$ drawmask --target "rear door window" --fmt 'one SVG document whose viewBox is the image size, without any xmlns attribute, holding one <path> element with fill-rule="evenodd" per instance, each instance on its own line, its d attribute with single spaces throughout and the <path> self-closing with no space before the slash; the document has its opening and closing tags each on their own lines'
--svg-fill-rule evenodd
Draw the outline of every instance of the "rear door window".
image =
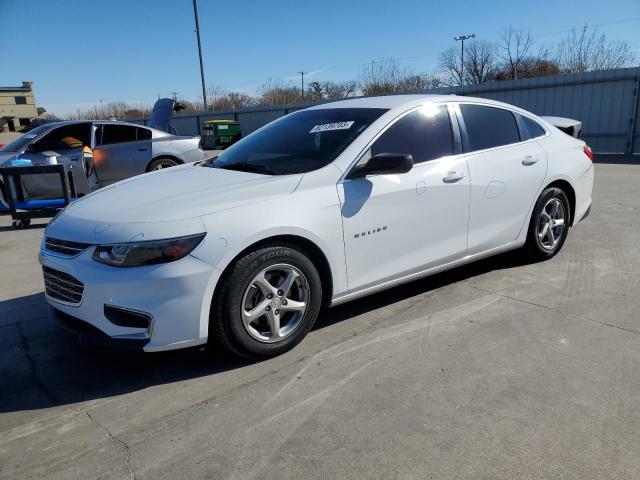
<svg viewBox="0 0 640 480">
<path fill-rule="evenodd" d="M 383 153 L 394 153 L 411 154 L 415 164 L 424 162 L 453 154 L 454 144 L 449 115 L 446 105 L 429 105 L 408 114 L 401 118 L 389 127 L 375 142 L 371 148 L 371 155 Z"/>
<path fill-rule="evenodd" d="M 133 142 L 137 140 L 137 127 L 126 125 L 109 125 L 105 124 L 102 127 L 101 145 L 105 145 L 122 143 Z"/>
<path fill-rule="evenodd" d="M 468 152 L 492 148 L 516 143 L 521 141 L 518 128 L 514 114 L 510 111 L 505 109 L 481 105 L 465 104 L 459 104 L 466 129 L 466 136 L 464 148 L 465 152 Z"/>
</svg>

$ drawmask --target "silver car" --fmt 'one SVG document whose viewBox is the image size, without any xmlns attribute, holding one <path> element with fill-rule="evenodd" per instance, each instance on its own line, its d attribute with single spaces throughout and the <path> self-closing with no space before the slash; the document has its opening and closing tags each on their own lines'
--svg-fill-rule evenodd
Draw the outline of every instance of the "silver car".
<svg viewBox="0 0 640 480">
<path fill-rule="evenodd" d="M 177 136 L 160 130 L 131 123 L 116 121 L 65 121 L 47 124 L 33 129 L 0 150 L 0 165 L 24 164 L 41 165 L 67 163 L 71 165 L 76 191 L 80 195 L 142 173 L 205 159 L 205 154 L 201 147 L 199 136 Z M 60 196 L 60 184 L 44 176 L 22 176 L 26 196 L 30 198 Z"/>
</svg>

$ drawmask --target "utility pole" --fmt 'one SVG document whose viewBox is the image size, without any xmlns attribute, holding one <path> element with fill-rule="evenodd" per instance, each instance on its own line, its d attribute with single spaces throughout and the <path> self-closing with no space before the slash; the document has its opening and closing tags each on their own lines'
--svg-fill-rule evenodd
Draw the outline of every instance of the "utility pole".
<svg viewBox="0 0 640 480">
<path fill-rule="evenodd" d="M 300 74 L 301 74 L 301 102 L 305 101 L 304 100 L 304 74 L 307 72 L 301 71 L 296 72 Z"/>
<path fill-rule="evenodd" d="M 461 35 L 454 37 L 454 40 L 461 41 L 461 59 L 460 80 L 460 86 L 462 91 L 464 83 L 464 41 L 470 39 L 475 38 L 475 34 L 468 35 Z"/>
<path fill-rule="evenodd" d="M 199 58 L 201 80 L 204 109 L 206 111 L 208 110 L 206 94 L 205 80 L 204 73 L 201 44 L 199 22 L 197 4 L 197 0 L 193 0 L 194 15 L 195 21 L 195 29 L 197 38 L 197 42 Z"/>
</svg>

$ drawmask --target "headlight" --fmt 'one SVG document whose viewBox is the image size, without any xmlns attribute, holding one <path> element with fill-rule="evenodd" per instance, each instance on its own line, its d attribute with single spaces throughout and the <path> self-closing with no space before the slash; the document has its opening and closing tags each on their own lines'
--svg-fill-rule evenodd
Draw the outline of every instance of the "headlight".
<svg viewBox="0 0 640 480">
<path fill-rule="evenodd" d="M 191 252 L 202 240 L 207 233 L 200 234 L 161 240 L 105 245 L 101 245 L 97 246 L 93 254 L 93 259 L 98 262 L 109 265 L 119 267 L 130 267 L 148 265 L 171 262 L 181 259 Z"/>
</svg>

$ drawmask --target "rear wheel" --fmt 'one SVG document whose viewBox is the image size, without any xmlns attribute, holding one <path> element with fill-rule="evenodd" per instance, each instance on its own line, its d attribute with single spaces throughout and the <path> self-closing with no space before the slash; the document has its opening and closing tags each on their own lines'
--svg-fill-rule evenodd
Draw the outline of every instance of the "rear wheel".
<svg viewBox="0 0 640 480">
<path fill-rule="evenodd" d="M 295 246 L 283 244 L 262 247 L 237 260 L 230 271 L 221 280 L 221 287 L 215 299 L 210 324 L 210 333 L 217 342 L 239 355 L 248 358 L 262 358 L 277 355 L 288 351 L 300 342 L 313 326 L 319 313 L 322 295 L 321 279 L 316 268 L 306 255 Z"/>
<path fill-rule="evenodd" d="M 149 165 L 147 169 L 148 172 L 156 170 L 162 170 L 160 169 L 168 168 L 179 165 L 181 163 L 174 159 L 167 157 L 159 157 L 161 158 L 154 159 Z"/>
<path fill-rule="evenodd" d="M 552 187 L 544 190 L 538 199 L 534 208 L 524 249 L 525 253 L 533 260 L 544 260 L 552 257 L 560 251 L 566 239 L 570 223 L 570 206 L 567 196 L 561 189 Z"/>
</svg>

